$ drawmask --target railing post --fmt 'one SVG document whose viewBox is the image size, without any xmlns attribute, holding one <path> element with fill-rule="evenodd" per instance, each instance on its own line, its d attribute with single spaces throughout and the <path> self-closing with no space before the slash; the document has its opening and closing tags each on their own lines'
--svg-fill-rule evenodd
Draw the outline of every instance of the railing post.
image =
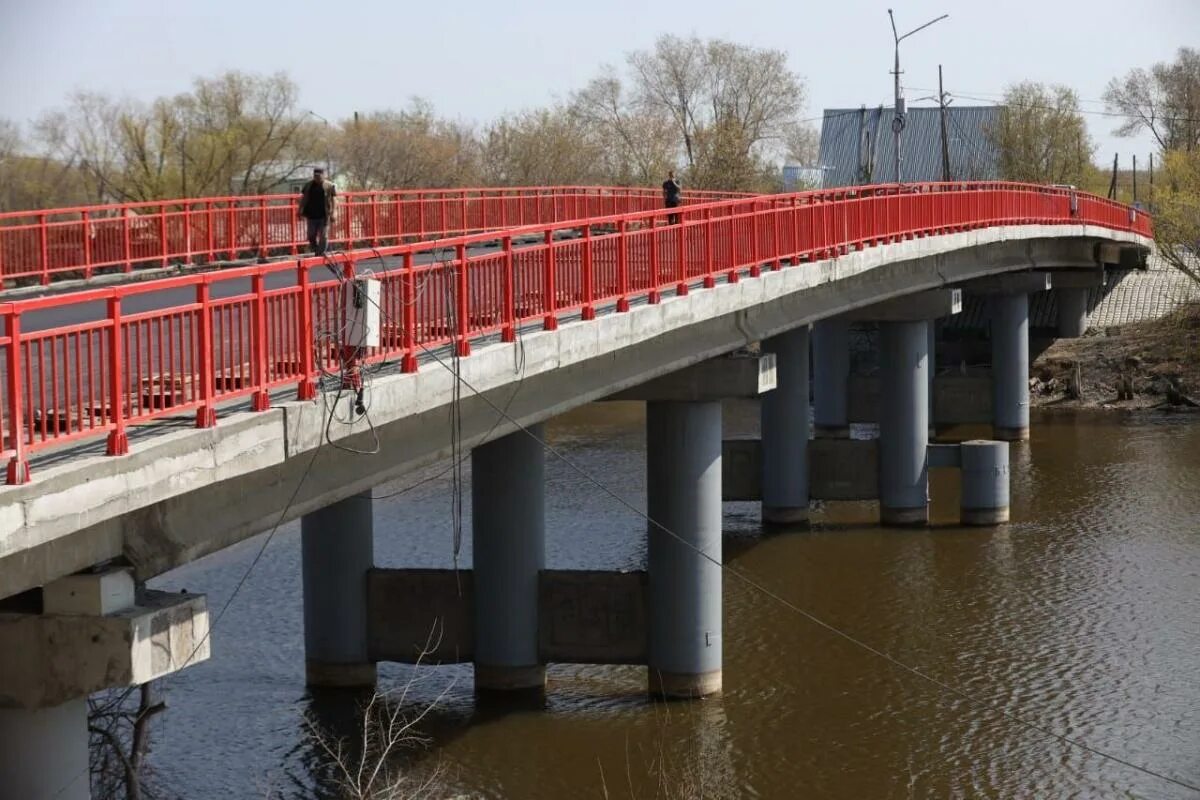
<svg viewBox="0 0 1200 800">
<path fill-rule="evenodd" d="M 197 339 L 199 394 L 200 405 L 197 411 L 196 428 L 206 428 L 214 426 L 216 422 L 214 399 L 215 391 L 215 380 L 213 372 L 213 354 L 214 350 L 212 336 L 210 297 L 210 286 L 206 279 L 196 285 L 196 302 L 199 307 L 198 312 Z"/>
<path fill-rule="evenodd" d="M 394 195 L 394 201 L 395 235 L 395 239 L 397 245 L 403 242 L 403 229 L 402 206 L 401 195 L 398 193 Z"/>
<path fill-rule="evenodd" d="M 775 200 L 773 198 L 770 202 L 770 212 L 772 216 L 773 228 L 773 250 L 772 269 L 778 271 L 782 265 L 781 254 L 782 250 L 780 238 L 781 234 L 781 227 L 780 212 Z"/>
<path fill-rule="evenodd" d="M 183 243 L 184 247 L 183 260 L 186 263 L 191 262 L 193 257 L 192 252 L 192 231 L 191 220 L 192 214 L 190 201 L 185 199 L 183 205 L 183 223 L 184 239 Z"/>
<path fill-rule="evenodd" d="M 620 219 L 617 223 L 617 259 L 618 297 L 616 304 L 616 312 L 628 312 L 630 307 L 628 297 L 629 286 L 627 252 L 626 220 Z"/>
<path fill-rule="evenodd" d="M 125 427 L 124 381 L 123 333 L 121 301 L 119 296 L 109 297 L 107 310 L 110 324 L 109 370 L 110 374 L 110 413 L 114 426 L 108 437 L 107 444 L 107 455 L 112 456 L 124 455 L 128 453 L 129 445 Z"/>
<path fill-rule="evenodd" d="M 27 483 L 30 479 L 29 466 L 25 456 L 25 435 L 22 404 L 22 379 L 20 349 L 20 313 L 15 311 L 8 316 L 7 331 L 9 342 L 6 360 L 8 407 L 9 444 L 13 454 L 7 466 L 7 484 L 14 485 Z"/>
<path fill-rule="evenodd" d="M 659 287 L 661 283 L 660 266 L 660 256 L 658 242 L 658 229 L 656 216 L 649 219 L 649 266 L 650 270 L 649 281 L 648 304 L 656 304 L 660 302 L 660 294 Z"/>
<path fill-rule="evenodd" d="M 49 252 L 48 237 L 47 218 L 46 214 L 38 214 L 39 241 L 41 265 L 41 284 L 46 285 L 50 284 L 49 267 Z"/>
<path fill-rule="evenodd" d="M 553 242 L 553 230 L 546 230 L 544 237 L 546 252 L 544 261 L 545 267 L 545 278 L 544 283 L 546 299 L 545 306 L 544 330 L 552 331 L 557 329 L 558 325 L 556 312 L 557 306 L 556 266 Z"/>
<path fill-rule="evenodd" d="M 593 244 L 591 225 L 585 224 L 583 229 L 582 252 L 583 307 L 581 311 L 581 319 L 586 321 L 595 319 L 595 310 L 593 305 L 594 297 L 594 281 L 592 248 Z"/>
<path fill-rule="evenodd" d="M 751 240 L 750 244 L 751 256 L 750 277 L 759 277 L 761 273 L 760 258 L 759 233 L 759 218 L 755 203 L 751 203 Z"/>
<path fill-rule="evenodd" d="M 468 202 L 466 190 L 460 191 L 461 211 L 460 222 L 461 232 L 465 234 L 471 230 L 469 223 L 468 206 Z"/>
<path fill-rule="evenodd" d="M 260 197 L 259 201 L 259 255 L 260 259 L 265 259 L 267 255 L 268 222 L 266 200 Z"/>
<path fill-rule="evenodd" d="M 378 208 L 377 193 L 372 192 L 370 196 L 371 230 L 371 247 L 378 247 Z"/>
<path fill-rule="evenodd" d="M 263 411 L 270 409 L 270 396 L 266 385 L 268 381 L 268 366 L 267 329 L 265 291 L 265 276 L 259 272 L 252 277 L 252 344 L 251 351 L 253 360 L 252 373 L 255 387 L 252 399 L 252 410 Z"/>
<path fill-rule="evenodd" d="M 416 353 L 416 319 L 417 315 L 416 282 L 414 267 L 414 256 L 412 250 L 403 254 L 402 291 L 402 305 L 403 309 L 402 322 L 403 327 L 402 340 L 404 351 L 402 358 L 401 370 L 406 373 L 417 372 L 418 364 Z"/>
<path fill-rule="evenodd" d="M 425 235 L 425 210 L 422 192 L 416 192 L 416 200 L 418 221 L 417 232 L 418 238 L 423 239 Z"/>
<path fill-rule="evenodd" d="M 705 269 L 704 284 L 704 288 L 714 288 L 715 286 L 712 220 L 711 208 L 705 208 L 703 217 Z"/>
<path fill-rule="evenodd" d="M 206 250 L 205 254 L 206 260 L 212 261 L 216 259 L 215 244 L 215 221 L 213 213 L 212 201 L 205 201 L 205 207 L 206 229 Z"/>
<path fill-rule="evenodd" d="M 315 378 L 316 373 L 315 354 L 316 341 L 313 318 L 313 299 L 309 269 L 301 258 L 297 263 L 299 292 L 297 303 L 298 336 L 300 380 L 297 387 L 297 398 L 302 401 L 315 399 L 317 395 Z"/>
<path fill-rule="evenodd" d="M 82 222 L 83 228 L 82 232 L 84 253 L 84 270 L 85 278 L 90 279 L 93 272 L 92 263 L 91 228 L 90 215 L 89 211 L 85 209 L 82 213 Z"/>
<path fill-rule="evenodd" d="M 456 313 L 458 325 L 458 340 L 457 349 L 459 356 L 468 356 L 470 352 L 469 332 L 470 312 L 468 264 L 465 244 L 460 243 L 456 246 L 457 276 L 457 282 Z M 442 205 L 443 213 L 443 229 L 445 222 L 444 212 L 445 208 L 445 200 L 443 195 Z"/>
<path fill-rule="evenodd" d="M 238 238 L 236 228 L 237 217 L 236 212 L 236 201 L 228 201 L 226 234 L 228 238 L 228 260 L 232 261 L 236 260 L 237 254 L 237 246 Z"/>
<path fill-rule="evenodd" d="M 689 291 L 686 258 L 686 247 L 685 214 L 681 212 L 679 216 L 679 222 L 675 227 L 678 258 L 677 259 L 677 275 L 676 296 L 686 296 Z"/>
<path fill-rule="evenodd" d="M 791 260 L 793 266 L 798 266 L 801 260 L 800 233 L 800 228 L 799 221 L 800 215 L 798 199 L 794 194 L 791 199 L 791 212 L 793 241 L 792 239 L 793 255 Z"/>
<path fill-rule="evenodd" d="M 503 261 L 502 266 L 502 342 L 515 342 L 516 310 L 515 281 L 512 237 L 507 235 L 502 238 Z"/>
<path fill-rule="evenodd" d="M 160 260 L 163 268 L 168 267 L 168 258 L 167 225 L 166 203 L 160 204 L 159 217 Z"/>
</svg>

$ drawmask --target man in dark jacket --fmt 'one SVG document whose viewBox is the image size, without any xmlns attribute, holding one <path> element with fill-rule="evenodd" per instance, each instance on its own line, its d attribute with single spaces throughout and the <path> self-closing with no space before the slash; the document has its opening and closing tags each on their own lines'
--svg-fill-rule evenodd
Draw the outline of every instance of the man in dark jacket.
<svg viewBox="0 0 1200 800">
<path fill-rule="evenodd" d="M 673 171 L 669 171 L 667 180 L 662 185 L 664 203 L 665 207 L 670 208 L 678 207 L 681 203 L 681 186 L 675 178 Z M 677 224 L 680 218 L 680 214 L 672 214 L 669 218 L 669 224 Z"/>
<path fill-rule="evenodd" d="M 313 171 L 313 178 L 302 187 L 299 201 L 298 216 L 307 220 L 307 238 L 314 255 L 324 255 L 327 245 L 327 226 L 333 215 L 335 205 L 336 189 L 333 183 L 324 181 L 324 170 L 316 167 Z"/>
</svg>

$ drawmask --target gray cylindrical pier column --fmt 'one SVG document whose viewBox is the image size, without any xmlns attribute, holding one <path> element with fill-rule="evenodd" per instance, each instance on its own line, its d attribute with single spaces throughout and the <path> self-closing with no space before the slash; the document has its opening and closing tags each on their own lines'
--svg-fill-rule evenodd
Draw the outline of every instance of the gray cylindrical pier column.
<svg viewBox="0 0 1200 800">
<path fill-rule="evenodd" d="M 1063 338 L 1075 338 L 1082 337 L 1086 331 L 1088 319 L 1088 306 L 1089 288 L 1062 288 L 1053 290 L 1056 294 L 1058 313 L 1058 337 Z"/>
<path fill-rule="evenodd" d="M 88 800 L 90 793 L 88 713 L 87 698 L 78 698 L 58 706 L 40 710 L 0 709 L 0 796 L 30 800 Z"/>
<path fill-rule="evenodd" d="M 776 354 L 776 389 L 763 394 L 760 405 L 762 456 L 762 518 L 765 523 L 794 524 L 807 522 L 809 499 L 808 464 L 809 416 L 809 334 L 806 326 L 779 335 L 763 342 L 763 351 Z"/>
<path fill-rule="evenodd" d="M 935 417 L 935 377 L 937 369 L 936 354 L 936 345 L 938 330 L 938 319 L 929 319 L 927 325 L 927 364 L 928 386 L 927 392 L 928 398 L 928 438 L 933 441 L 936 437 L 937 424 Z"/>
<path fill-rule="evenodd" d="M 376 665 L 368 658 L 367 637 L 367 599 L 366 574 L 373 566 L 373 503 L 369 490 L 305 515 L 301 524 L 304 628 L 307 684 L 311 686 L 354 687 L 374 686 L 376 680 Z"/>
<path fill-rule="evenodd" d="M 849 321 L 844 317 L 835 317 L 816 322 L 813 326 L 812 336 L 813 358 L 813 375 L 814 435 L 818 438 L 849 438 L 848 408 L 848 385 L 850 361 L 849 348 Z"/>
<path fill-rule="evenodd" d="M 1029 364 L 1028 297 L 1025 293 L 993 296 L 992 300 L 991 327 L 993 391 L 993 434 L 995 439 L 1006 441 L 1025 440 L 1029 438 Z"/>
<path fill-rule="evenodd" d="M 963 525 L 994 525 L 1009 521 L 1010 491 L 1009 443 L 1000 441 L 965 441 L 960 446 L 961 470 L 961 486 L 960 519 Z"/>
<path fill-rule="evenodd" d="M 879 431 L 880 483 L 880 520 L 883 525 L 915 525 L 928 523 L 928 477 L 927 460 L 929 415 L 928 394 L 928 323 L 924 320 L 913 322 L 880 322 L 882 376 Z"/>
<path fill-rule="evenodd" d="M 479 446 L 472 451 L 472 517 L 475 638 L 475 688 L 480 691 L 503 691 L 541 689 L 545 686 L 545 668 L 538 658 L 538 576 L 545 564 L 544 457 L 544 425 L 532 425 L 527 428 L 532 435 L 519 431 Z"/>
<path fill-rule="evenodd" d="M 648 517 L 648 546 L 649 688 L 652 694 L 678 698 L 697 697 L 720 691 L 722 683 L 721 456 L 721 403 L 650 402 L 646 412 Z"/>
</svg>

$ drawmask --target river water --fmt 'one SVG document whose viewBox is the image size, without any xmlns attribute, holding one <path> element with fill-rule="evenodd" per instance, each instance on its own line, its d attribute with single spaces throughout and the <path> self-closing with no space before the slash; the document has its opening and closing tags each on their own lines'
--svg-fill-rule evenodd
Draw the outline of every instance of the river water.
<svg viewBox="0 0 1200 800">
<path fill-rule="evenodd" d="M 381 688 L 405 693 L 403 709 L 426 714 L 416 729 L 426 736 L 396 762 L 432 797 L 488 798 L 1185 798 L 1196 794 L 1052 738 L 1016 719 L 1193 784 L 1200 784 L 1200 421 L 1181 417 L 1069 415 L 1035 414 L 1032 442 L 1012 446 L 1012 524 L 993 529 L 958 529 L 955 475 L 934 471 L 932 529 L 892 530 L 874 526 L 872 504 L 835 504 L 817 511 L 811 530 L 763 534 L 754 504 L 726 504 L 724 560 L 804 611 L 962 694 L 943 688 L 816 624 L 726 572 L 723 696 L 698 702 L 655 704 L 644 696 L 644 668 L 553 666 L 545 701 L 536 706 L 476 706 L 470 666 L 424 667 L 381 665 Z M 191 798 L 327 797 L 328 762 L 307 732 L 305 718 L 345 731 L 361 698 L 339 693 L 310 694 L 304 687 L 298 524 L 280 528 L 213 633 L 213 658 L 165 681 L 169 709 L 155 726 L 150 764 L 164 795 Z M 547 564 L 553 568 L 640 569 L 645 555 L 644 523 L 563 463 L 547 463 Z M 637 405 L 614 404 L 580 410 L 548 426 L 551 442 L 616 492 L 644 508 L 642 414 Z M 376 505 L 376 562 L 385 566 L 447 567 L 452 564 L 451 484 L 448 476 Z M 207 592 L 213 613 L 222 607 L 264 542 L 261 536 L 154 580 L 156 588 Z M 736 411 L 727 417 L 727 434 L 754 428 L 752 417 Z M 470 566 L 469 507 L 460 565 Z M 413 475 L 376 494 L 411 485 Z"/>
</svg>

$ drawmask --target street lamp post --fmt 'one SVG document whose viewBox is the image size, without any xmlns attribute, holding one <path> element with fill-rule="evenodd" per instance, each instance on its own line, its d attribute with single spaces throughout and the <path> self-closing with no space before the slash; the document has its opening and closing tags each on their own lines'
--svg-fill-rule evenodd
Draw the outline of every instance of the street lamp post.
<svg viewBox="0 0 1200 800">
<path fill-rule="evenodd" d="M 905 126 L 906 109 L 904 108 L 900 82 L 899 43 L 910 36 L 944 19 L 948 18 L 950 14 L 944 14 L 902 35 L 898 35 L 894 18 L 893 10 L 889 7 L 888 12 L 893 32 L 895 48 L 894 53 L 894 115 L 891 126 L 894 134 L 894 159 L 897 184 L 902 182 L 901 171 L 901 133 Z"/>
<path fill-rule="evenodd" d="M 327 131 L 325 143 L 326 159 L 325 170 L 331 181 L 333 176 L 328 137 L 328 129 L 331 127 L 329 121 L 309 108 L 308 113 L 319 120 L 323 122 L 326 127 Z"/>
</svg>

